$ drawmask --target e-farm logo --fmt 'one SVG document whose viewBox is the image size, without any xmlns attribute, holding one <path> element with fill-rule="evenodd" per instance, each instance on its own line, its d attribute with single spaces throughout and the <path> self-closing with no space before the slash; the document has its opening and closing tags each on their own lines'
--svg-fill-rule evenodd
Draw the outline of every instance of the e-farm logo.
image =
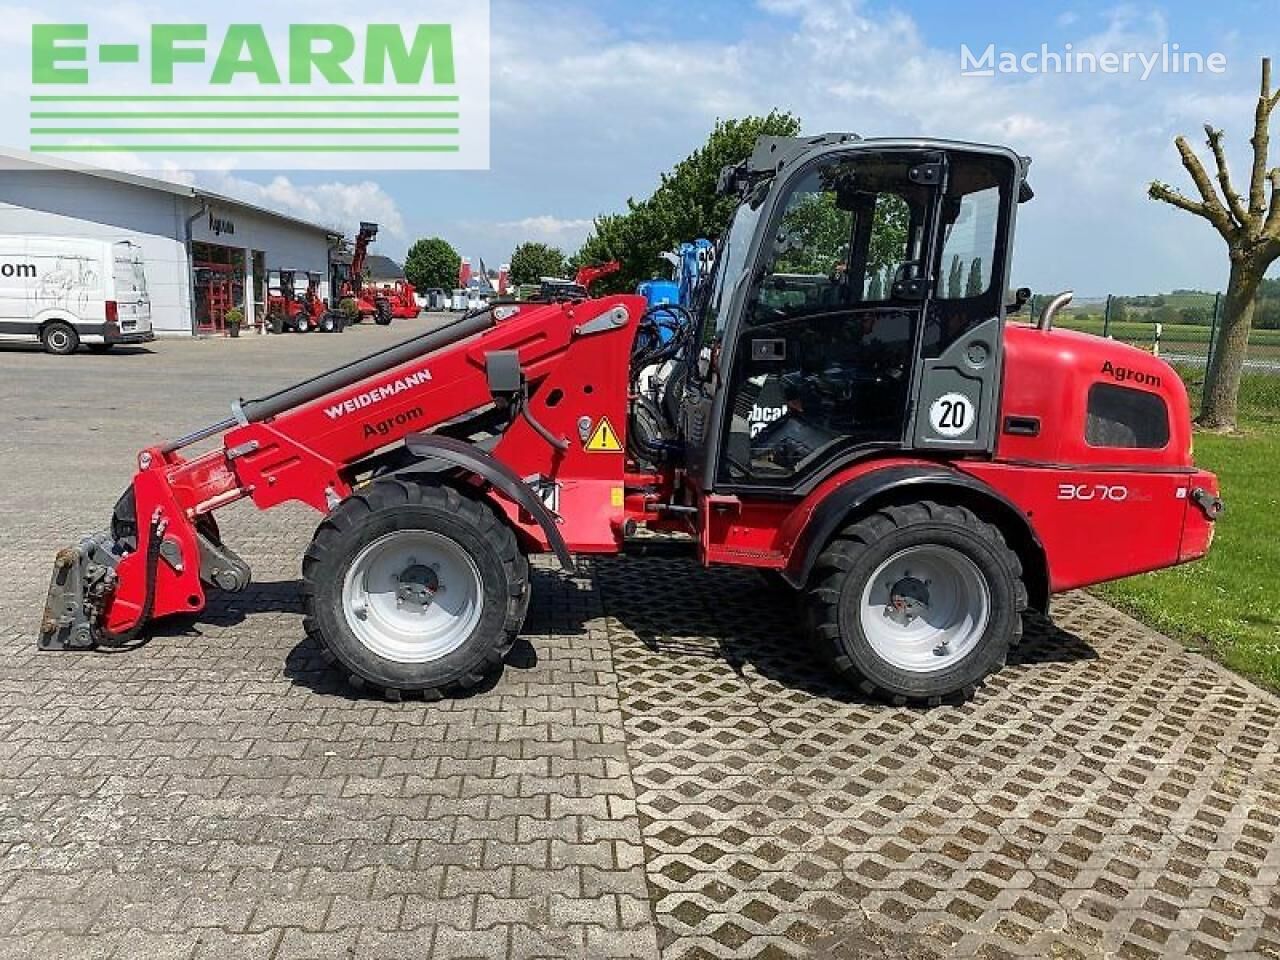
<svg viewBox="0 0 1280 960">
<path fill-rule="evenodd" d="M 337 23 L 155 23 L 129 38 L 118 37 L 119 27 L 80 23 L 35 23 L 31 35 L 31 89 L 27 147 L 32 153 L 70 155 L 114 166 L 205 168 L 480 168 L 488 165 L 488 3 L 460 6 L 439 1 L 414 4 L 399 22 L 372 22 L 353 27 Z"/>
</svg>

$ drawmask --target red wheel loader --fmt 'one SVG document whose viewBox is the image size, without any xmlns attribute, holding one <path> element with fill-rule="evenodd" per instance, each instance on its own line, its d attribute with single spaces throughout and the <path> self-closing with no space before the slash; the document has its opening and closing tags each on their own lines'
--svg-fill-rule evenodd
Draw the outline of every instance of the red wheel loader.
<svg viewBox="0 0 1280 960">
<path fill-rule="evenodd" d="M 568 569 L 574 554 L 617 554 L 632 549 L 638 527 L 672 532 L 702 564 L 758 567 L 800 593 L 808 632 L 836 670 L 869 694 L 929 703 L 968 695 L 1005 661 L 1028 610 L 1047 610 L 1052 593 L 1192 560 L 1207 553 L 1221 505 L 1216 477 L 1193 466 L 1188 398 L 1179 377 L 1160 359 L 1118 343 L 1052 328 L 1062 296 L 1033 324 L 1006 322 L 1006 294 L 1015 216 L 1029 198 L 1028 160 L 1000 146 L 829 135 L 806 139 L 762 139 L 750 160 L 725 172 L 720 186 L 740 201 L 694 309 L 650 313 L 635 295 L 541 304 L 499 304 L 260 399 L 235 401 L 229 419 L 138 454 L 136 478 L 116 505 L 110 528 L 58 553 L 38 646 L 51 651 L 128 644 L 159 617 L 200 612 L 211 590 L 244 590 L 250 568 L 219 535 L 217 510 L 242 499 L 263 510 L 298 500 L 322 517 L 302 561 L 305 627 L 343 672 L 383 694 L 437 696 L 473 686 L 502 663 L 529 607 L 529 555 L 550 552 Z M 970 271 L 961 291 L 947 281 L 954 257 Z M 191 445 L 218 435 L 213 451 L 187 457 Z"/>
</svg>

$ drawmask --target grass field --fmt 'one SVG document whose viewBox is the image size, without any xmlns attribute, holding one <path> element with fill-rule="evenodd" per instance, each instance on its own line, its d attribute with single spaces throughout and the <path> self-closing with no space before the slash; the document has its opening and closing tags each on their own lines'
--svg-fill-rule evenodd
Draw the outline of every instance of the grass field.
<svg viewBox="0 0 1280 960">
<path fill-rule="evenodd" d="M 1207 560 L 1106 585 L 1098 589 L 1105 598 L 1160 630 L 1206 652 L 1238 672 L 1275 691 L 1280 689 L 1280 484 L 1280 415 L 1259 416 L 1243 424 L 1243 436 L 1196 435 L 1196 461 L 1219 475 L 1227 511 L 1218 522 L 1215 541 Z"/>
<path fill-rule="evenodd" d="M 1163 351 L 1197 354 L 1207 354 L 1211 328 L 1207 326 L 1184 324 L 1163 324 L 1161 344 Z M 1108 335 L 1118 340 L 1148 349 L 1154 341 L 1154 327 L 1152 323 L 1138 321 L 1112 322 Z M 1249 358 L 1271 360 L 1280 359 L 1280 330 L 1253 330 L 1250 336 Z M 1068 313 L 1060 317 L 1058 325 L 1064 328 L 1099 335 L 1103 334 L 1104 322 L 1101 316 Z"/>
</svg>

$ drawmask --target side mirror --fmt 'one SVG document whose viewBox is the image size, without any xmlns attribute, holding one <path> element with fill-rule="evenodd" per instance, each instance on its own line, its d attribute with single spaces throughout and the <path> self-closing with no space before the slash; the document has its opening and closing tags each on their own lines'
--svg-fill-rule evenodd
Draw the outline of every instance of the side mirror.
<svg viewBox="0 0 1280 960">
<path fill-rule="evenodd" d="M 1019 287 L 1014 294 L 1014 303 L 1006 305 L 1006 312 L 1011 313 L 1018 313 L 1025 307 L 1032 297 L 1032 290 L 1028 287 Z"/>
</svg>

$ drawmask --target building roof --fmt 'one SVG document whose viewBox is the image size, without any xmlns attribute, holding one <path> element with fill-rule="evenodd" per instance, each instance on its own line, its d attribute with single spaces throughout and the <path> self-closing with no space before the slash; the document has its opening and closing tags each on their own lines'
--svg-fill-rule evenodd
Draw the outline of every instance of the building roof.
<svg viewBox="0 0 1280 960">
<path fill-rule="evenodd" d="M 395 260 L 383 255 L 369 254 L 366 260 L 366 271 L 371 278 L 377 280 L 398 280 L 406 278 L 403 269 Z"/>
<path fill-rule="evenodd" d="M 340 231 L 268 208 L 191 185 L 93 166 L 70 160 L 26 152 L 5 147 L 0 149 L 0 170 L 36 168 L 81 174 L 145 189 L 167 193 L 197 202 L 206 201 L 232 207 L 290 223 L 300 228 L 324 233 L 329 236 L 340 237 Z"/>
</svg>

